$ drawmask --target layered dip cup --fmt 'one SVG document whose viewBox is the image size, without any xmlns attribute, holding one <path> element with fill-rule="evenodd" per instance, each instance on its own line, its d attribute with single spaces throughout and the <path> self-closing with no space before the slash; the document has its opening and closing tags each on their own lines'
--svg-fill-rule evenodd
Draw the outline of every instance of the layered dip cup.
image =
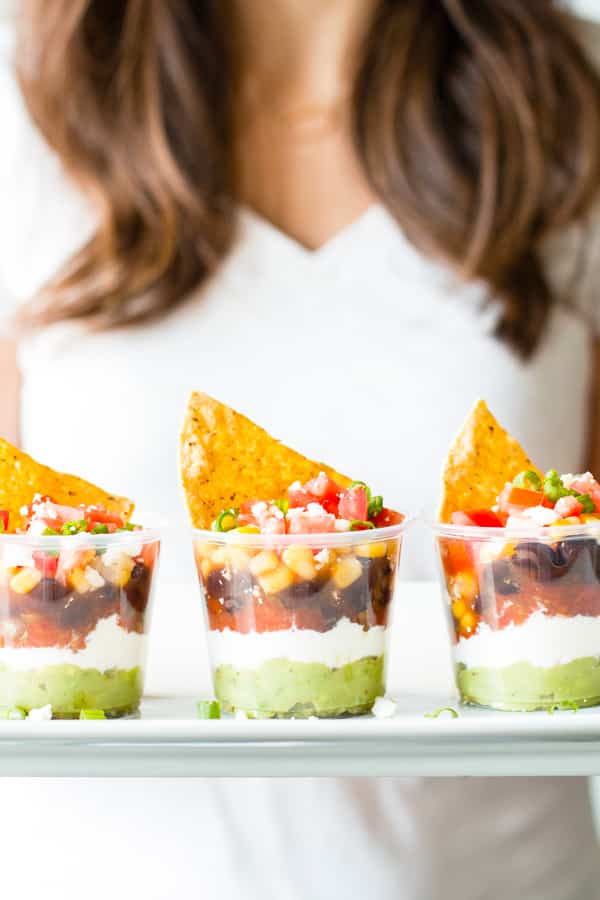
<svg viewBox="0 0 600 900">
<path fill-rule="evenodd" d="M 101 710 L 109 717 L 123 716 L 136 710 L 142 697 L 150 603 L 160 541 L 156 530 L 129 530 L 129 526 L 113 533 L 82 533 L 46 535 L 30 533 L 16 534 L 0 533 L 0 707 L 19 707 L 26 711 L 51 704 L 54 718 L 77 718 L 83 709 Z M 94 530 L 102 532 L 112 526 L 97 523 Z M 102 521 L 98 509 L 95 518 Z"/>
<path fill-rule="evenodd" d="M 457 686 L 464 702 L 505 710 L 528 710 L 600 705 L 600 520 L 586 523 L 538 527 L 532 520 L 528 528 L 521 523 L 517 529 L 446 524 L 436 524 L 435 531 L 443 591 L 446 600 Z"/>
<path fill-rule="evenodd" d="M 194 552 L 205 603 L 210 656 L 216 696 L 228 711 L 240 710 L 255 717 L 340 717 L 369 712 L 376 698 L 384 693 L 384 661 L 386 636 L 405 522 L 385 527 L 343 532 L 282 534 L 194 531 Z"/>
</svg>

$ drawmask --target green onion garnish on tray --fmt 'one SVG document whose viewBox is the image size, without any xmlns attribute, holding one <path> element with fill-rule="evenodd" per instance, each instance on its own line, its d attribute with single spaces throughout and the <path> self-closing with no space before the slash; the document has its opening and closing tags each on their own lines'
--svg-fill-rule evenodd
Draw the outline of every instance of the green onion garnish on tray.
<svg viewBox="0 0 600 900">
<path fill-rule="evenodd" d="M 80 711 L 79 718 L 81 720 L 102 720 L 107 718 L 103 710 L 97 709 L 83 709 Z"/>
<path fill-rule="evenodd" d="M 432 712 L 424 714 L 424 717 L 429 718 L 435 719 L 439 717 L 442 713 L 447 712 L 451 715 L 452 718 L 458 718 L 459 714 L 454 708 L 450 707 L 438 707 Z"/>
<path fill-rule="evenodd" d="M 219 701 L 215 700 L 199 700 L 196 705 L 197 718 L 202 719 L 221 719 L 221 709 Z"/>
</svg>

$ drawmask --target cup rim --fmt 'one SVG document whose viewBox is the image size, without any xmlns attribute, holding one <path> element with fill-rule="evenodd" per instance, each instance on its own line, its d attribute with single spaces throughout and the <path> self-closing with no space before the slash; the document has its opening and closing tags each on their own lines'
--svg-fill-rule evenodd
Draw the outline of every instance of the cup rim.
<svg viewBox="0 0 600 900">
<path fill-rule="evenodd" d="M 571 537 L 575 538 L 580 537 L 600 536 L 600 520 L 596 523 L 587 523 L 568 525 L 551 525 L 543 526 L 537 525 L 532 521 L 531 528 L 511 527 L 482 527 L 474 525 L 460 525 L 430 520 L 427 524 L 436 536 L 455 538 L 462 538 L 468 540 L 484 540 L 497 539 L 515 541 L 531 540 L 552 542 Z"/>
<path fill-rule="evenodd" d="M 239 546 L 279 548 L 299 544 L 324 548 L 328 547 L 353 546 L 369 543 L 381 542 L 397 538 L 402 535 L 410 524 L 414 521 L 413 517 L 407 516 L 401 523 L 381 528 L 342 532 L 287 534 L 243 533 L 233 530 L 225 532 L 218 532 L 207 529 L 192 529 L 192 534 L 195 540 L 199 540 L 204 543 L 212 543 L 224 545 L 234 544 Z"/>
<path fill-rule="evenodd" d="M 88 532 L 83 532 L 72 535 L 32 535 L 26 532 L 17 534 L 7 533 L 0 533 L 0 549 L 4 546 L 19 546 L 38 549 L 44 551 L 85 548 L 94 549 L 103 549 L 111 546 L 130 545 L 132 542 L 146 544 L 160 540 L 161 534 L 158 528 L 142 528 L 138 530 L 117 532 L 110 534 L 92 534 Z"/>
</svg>

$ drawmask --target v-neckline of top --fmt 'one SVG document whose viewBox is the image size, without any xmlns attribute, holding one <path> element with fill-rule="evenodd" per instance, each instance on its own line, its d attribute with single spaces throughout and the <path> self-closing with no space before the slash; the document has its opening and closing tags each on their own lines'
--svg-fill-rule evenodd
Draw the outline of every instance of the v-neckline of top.
<svg viewBox="0 0 600 900">
<path fill-rule="evenodd" d="M 242 205 L 239 210 L 240 221 L 244 230 L 250 229 L 255 233 L 261 234 L 288 249 L 291 253 L 308 261 L 316 262 L 328 257 L 349 239 L 353 238 L 375 219 L 383 216 L 389 216 L 383 204 L 376 202 L 369 206 L 353 220 L 344 226 L 317 248 L 311 249 L 273 223 L 267 218 L 248 206 Z"/>
</svg>

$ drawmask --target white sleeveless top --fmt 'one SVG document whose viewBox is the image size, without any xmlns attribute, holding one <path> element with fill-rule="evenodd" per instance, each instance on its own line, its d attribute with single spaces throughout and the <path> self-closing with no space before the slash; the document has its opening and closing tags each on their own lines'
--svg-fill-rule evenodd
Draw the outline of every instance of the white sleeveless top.
<svg viewBox="0 0 600 900">
<path fill-rule="evenodd" d="M 371 484 L 391 504 L 405 511 L 436 504 L 439 468 L 451 438 L 474 399 L 482 395 L 540 465 L 571 472 L 585 466 L 592 342 L 599 330 L 600 228 L 597 223 L 562 236 L 548 249 L 549 272 L 571 306 L 557 308 L 538 352 L 526 366 L 490 334 L 499 311 L 493 303 L 482 310 L 486 290 L 480 285 L 462 285 L 411 246 L 382 206 L 375 206 L 316 253 L 309 252 L 252 213 L 241 210 L 237 243 L 213 281 L 164 321 L 140 328 L 90 335 L 82 325 L 58 325 L 21 345 L 23 446 L 36 457 L 133 497 L 141 508 L 158 510 L 176 523 L 184 520 L 175 465 L 177 432 L 189 388 L 205 390 L 251 416 L 289 444 Z M 28 886 L 46 897 L 55 871 L 61 897 L 97 896 L 110 889 L 97 860 L 109 860 L 110 878 L 118 877 L 120 892 L 155 898 L 173 895 L 213 898 L 317 898 L 370 896 L 393 900 L 593 900 L 600 873 L 585 781 L 578 779 L 321 780 L 294 781 L 26 782 L 4 786 L 2 808 L 12 832 L 3 837 L 3 850 L 17 872 L 27 871 Z M 8 66 L 11 37 L 6 31 L 0 78 L 0 298 L 6 313 L 43 283 L 93 230 L 93 216 L 28 120 Z M 403 577 L 428 577 L 434 572 L 428 538 L 415 534 L 406 549 Z M 162 575 L 167 579 L 193 578 L 181 540 L 172 540 Z M 93 838 L 79 823 L 94 816 Z M 27 854 L 36 846 L 36 867 Z"/>
</svg>

